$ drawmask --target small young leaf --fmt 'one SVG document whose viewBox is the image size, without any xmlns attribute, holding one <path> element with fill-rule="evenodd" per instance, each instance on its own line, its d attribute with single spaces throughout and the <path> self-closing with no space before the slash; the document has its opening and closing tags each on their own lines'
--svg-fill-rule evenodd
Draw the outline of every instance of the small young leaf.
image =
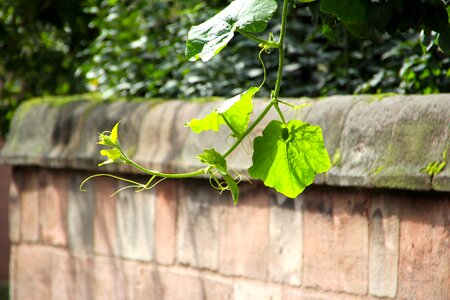
<svg viewBox="0 0 450 300">
<path fill-rule="evenodd" d="M 103 166 L 103 165 L 112 163 L 117 162 L 122 162 L 122 155 L 120 151 L 116 148 L 111 148 L 113 149 L 104 149 L 100 151 L 100 154 L 107 157 L 107 160 L 102 163 L 101 163 L 97 166 Z"/>
<path fill-rule="evenodd" d="M 228 173 L 228 169 L 226 161 L 224 157 L 214 149 L 207 149 L 201 154 L 197 156 L 202 163 L 209 165 L 217 170 L 223 177 L 225 181 L 226 185 L 222 190 L 230 190 L 235 206 L 238 202 L 239 198 L 239 189 L 237 184 L 234 178 Z"/>
<path fill-rule="evenodd" d="M 199 160 L 203 163 L 211 166 L 215 168 L 220 172 L 223 173 L 227 173 L 227 164 L 225 158 L 219 153 L 214 149 L 207 149 L 201 154 L 197 156 Z"/>
<path fill-rule="evenodd" d="M 275 0 L 235 0 L 223 10 L 207 21 L 199 25 L 192 27 L 188 34 L 185 54 L 187 59 L 194 61 L 198 60 L 207 61 L 220 52 L 232 38 L 236 29 L 239 29 L 248 32 L 255 33 L 262 32 L 266 27 L 268 22 L 277 8 L 277 4 Z"/>
<path fill-rule="evenodd" d="M 245 132 L 250 120 L 250 115 L 253 110 L 253 105 L 252 100 L 255 94 L 260 89 L 257 87 L 251 87 L 250 89 L 238 95 L 227 100 L 217 109 L 202 119 L 194 119 L 184 125 L 191 128 L 196 133 L 209 130 L 218 131 L 221 124 L 227 124 L 235 135 L 240 136 Z"/>
<path fill-rule="evenodd" d="M 263 135 L 254 139 L 253 165 L 249 169 L 249 173 L 252 177 L 263 180 L 266 186 L 273 187 L 279 192 L 291 198 L 295 198 L 304 190 L 306 186 L 313 183 L 315 175 L 327 171 L 331 165 L 329 157 L 324 145 L 321 128 L 298 120 L 293 120 L 284 125 L 281 121 L 274 120 L 263 130 Z"/>
<path fill-rule="evenodd" d="M 100 133 L 99 136 L 99 141 L 97 144 L 103 145 L 106 146 L 116 146 L 118 141 L 118 127 L 120 122 L 121 121 L 117 122 L 108 136 L 105 131 L 105 133 Z"/>
</svg>

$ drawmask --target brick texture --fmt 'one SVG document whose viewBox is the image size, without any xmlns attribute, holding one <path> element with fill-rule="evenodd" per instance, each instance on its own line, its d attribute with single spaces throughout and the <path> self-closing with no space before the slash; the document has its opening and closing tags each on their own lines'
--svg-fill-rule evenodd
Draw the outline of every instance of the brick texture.
<svg viewBox="0 0 450 300">
<path fill-rule="evenodd" d="M 9 236 L 8 221 L 8 201 L 9 189 L 11 178 L 11 167 L 1 166 L 0 164 L 0 282 L 8 282 L 9 256 L 9 252 L 10 244 L 8 236 Z M 2 147 L 2 142 L 0 139 L 0 150 Z"/>
<path fill-rule="evenodd" d="M 75 256 L 76 268 L 76 299 L 94 299 L 94 290 L 95 262 L 94 258 L 89 256 Z"/>
<path fill-rule="evenodd" d="M 89 186 L 86 192 L 80 192 L 79 187 L 81 183 L 87 176 L 83 174 L 75 174 L 71 176 L 69 183 L 68 197 L 67 214 L 67 222 L 69 247 L 73 253 L 82 254 L 92 253 L 93 247 L 94 224 L 95 202 L 95 197 L 93 187 Z"/>
<path fill-rule="evenodd" d="M 211 276 L 206 276 L 196 272 L 184 270 L 170 269 L 161 269 L 154 274 L 156 282 L 161 281 L 161 299 L 168 300 L 202 299 L 203 300 L 229 300 L 233 299 L 233 286 L 230 280 L 217 279 Z"/>
<path fill-rule="evenodd" d="M 12 243 L 18 243 L 20 240 L 20 193 L 19 191 L 22 185 L 22 179 L 19 170 L 15 168 L 10 186 L 9 195 L 9 208 L 8 206 L 9 214 L 9 238 Z"/>
<path fill-rule="evenodd" d="M 397 292 L 398 265 L 399 251 L 399 242 L 400 228 L 399 215 L 400 209 L 399 202 L 392 198 L 392 193 L 377 193 L 372 197 L 371 204 L 370 237 L 369 284 L 369 291 L 371 295 L 382 297 L 395 297 Z"/>
<path fill-rule="evenodd" d="M 154 257 L 154 224 L 155 202 L 156 195 L 154 190 L 141 192 L 136 193 L 133 189 L 122 190 L 117 196 L 116 211 L 117 232 L 116 253 L 119 257 L 142 261 L 151 261 Z"/>
<path fill-rule="evenodd" d="M 158 273 L 153 265 L 145 264 L 140 264 L 136 266 L 136 273 L 135 277 L 134 286 L 135 299 L 137 300 L 158 299 L 162 299 L 162 286 L 161 279 Z"/>
<path fill-rule="evenodd" d="M 50 252 L 51 253 L 50 276 L 51 274 L 50 289 L 50 296 L 49 300 L 76 300 L 76 283 L 77 267 L 76 262 L 67 251 L 63 250 L 55 249 Z"/>
<path fill-rule="evenodd" d="M 207 183 L 202 183 L 199 189 L 199 183 L 193 184 L 185 184 L 180 194 L 178 206 L 177 239 L 177 261 L 183 264 L 187 264 L 195 268 L 216 270 L 218 269 L 219 247 L 219 211 L 218 207 L 219 201 L 224 201 L 216 191 L 207 187 Z"/>
<path fill-rule="evenodd" d="M 438 194 L 419 193 L 415 194 L 406 194 L 409 199 L 402 202 L 400 232 L 399 290 L 397 296 L 407 299 L 448 299 L 450 292 L 450 203 L 449 196 L 445 199 L 440 198 Z"/>
<path fill-rule="evenodd" d="M 369 224 L 367 216 L 369 207 L 365 194 L 352 192 L 348 189 L 343 190 L 332 188 L 322 188 L 318 187 L 309 189 L 304 194 L 305 207 L 304 216 L 304 285 L 310 287 L 318 287 L 328 290 L 341 291 L 356 294 L 366 294 L 368 285 L 368 264 L 369 234 L 368 230 Z"/>
<path fill-rule="evenodd" d="M 27 168 L 22 170 L 20 176 L 24 176 L 22 180 L 22 184 L 20 187 L 20 218 L 21 240 L 28 242 L 37 242 L 39 239 L 39 180 L 38 173 L 35 169 Z"/>
<path fill-rule="evenodd" d="M 260 284 L 242 281 L 238 281 L 235 285 L 234 290 L 234 300 L 245 300 L 249 299 L 268 300 L 282 300 L 282 291 L 280 287 L 274 287 L 259 283 Z"/>
<path fill-rule="evenodd" d="M 117 189 L 117 185 L 116 181 L 110 178 L 98 177 L 95 180 L 95 206 L 94 229 L 94 252 L 97 254 L 113 256 L 114 255 L 116 239 L 116 196 L 110 197 Z"/>
<path fill-rule="evenodd" d="M 49 271 L 51 268 L 51 249 L 46 247 L 22 245 L 17 248 L 17 254 L 15 281 L 14 286 L 16 299 L 21 300 L 46 300 L 50 299 L 51 274 Z"/>
<path fill-rule="evenodd" d="M 303 241 L 303 223 L 301 198 L 296 200 L 289 199 L 285 199 L 284 203 L 278 204 L 275 199 L 272 200 L 270 208 L 270 236 L 269 269 L 269 279 L 273 282 L 286 283 L 297 286 L 301 284 Z"/>
<path fill-rule="evenodd" d="M 133 289 L 132 265 L 113 258 L 101 257 L 96 257 L 95 261 L 94 282 L 94 299 L 99 300 L 130 300 L 134 298 L 132 289 Z"/>
<path fill-rule="evenodd" d="M 268 277 L 269 221 L 269 197 L 267 191 L 259 186 L 246 187 L 242 185 L 240 200 L 238 205 L 234 206 L 229 198 L 223 204 L 223 211 L 221 213 L 220 255 L 220 273 L 228 275 L 235 275 L 264 280 Z"/>
<path fill-rule="evenodd" d="M 157 197 L 156 200 L 155 227 L 155 258 L 158 263 L 163 264 L 172 264 L 175 259 L 176 222 L 177 218 L 177 194 L 178 187 L 181 183 L 181 181 L 171 180 L 167 180 L 160 183 L 156 188 Z"/>
<path fill-rule="evenodd" d="M 41 231 L 42 241 L 47 244 L 58 246 L 67 246 L 67 229 L 66 231 L 67 221 L 66 215 L 67 209 L 67 192 L 69 188 L 69 177 L 64 171 L 42 170 L 39 174 L 40 189 L 39 192 L 39 222 Z"/>
</svg>

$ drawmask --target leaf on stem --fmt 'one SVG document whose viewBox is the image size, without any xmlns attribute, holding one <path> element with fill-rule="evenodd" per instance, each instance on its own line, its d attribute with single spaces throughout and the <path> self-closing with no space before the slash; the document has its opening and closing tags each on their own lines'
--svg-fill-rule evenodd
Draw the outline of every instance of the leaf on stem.
<svg viewBox="0 0 450 300">
<path fill-rule="evenodd" d="M 100 151 L 101 156 L 106 156 L 107 160 L 99 164 L 98 166 L 102 166 L 106 164 L 117 162 L 124 162 L 125 160 L 121 151 L 120 150 L 120 144 L 118 138 L 118 127 L 120 122 L 117 122 L 111 131 L 108 136 L 108 132 L 104 132 L 99 134 L 99 140 L 98 144 L 105 146 L 110 147 L 110 149 L 104 149 Z"/>
<path fill-rule="evenodd" d="M 207 149 L 201 154 L 197 156 L 201 162 L 208 165 L 212 167 L 220 173 L 223 177 L 225 181 L 226 185 L 224 186 L 220 186 L 221 191 L 226 190 L 230 190 L 235 206 L 238 202 L 239 198 L 239 189 L 237 184 L 234 178 L 229 174 L 227 165 L 226 160 L 223 156 L 214 149 Z M 211 176 L 214 176 L 212 171 L 210 171 Z"/>
<path fill-rule="evenodd" d="M 201 119 L 193 119 L 184 126 L 189 127 L 196 133 L 209 130 L 218 131 L 220 126 L 226 123 L 237 137 L 241 137 L 247 128 L 250 120 L 250 115 L 253 110 L 253 105 L 252 100 L 255 94 L 259 91 L 259 87 L 251 87 L 250 89 L 225 101 L 222 105 L 206 116 Z"/>
<path fill-rule="evenodd" d="M 253 33 L 262 32 L 266 27 L 268 22 L 271 18 L 277 8 L 277 2 L 274 0 L 236 0 L 210 19 L 199 25 L 192 27 L 188 34 L 185 54 L 187 59 L 194 61 L 198 60 L 207 61 L 220 52 L 234 36 L 234 32 L 238 29 L 246 32 Z"/>
<path fill-rule="evenodd" d="M 329 157 L 324 145 L 321 128 L 298 120 L 293 120 L 285 124 L 277 120 L 270 122 L 263 132 L 263 135 L 254 139 L 253 165 L 249 169 L 249 173 L 252 177 L 263 180 L 265 185 L 274 188 L 279 192 L 291 198 L 297 197 L 305 188 L 313 182 L 316 174 L 325 172 L 329 169 L 331 165 Z"/>
</svg>

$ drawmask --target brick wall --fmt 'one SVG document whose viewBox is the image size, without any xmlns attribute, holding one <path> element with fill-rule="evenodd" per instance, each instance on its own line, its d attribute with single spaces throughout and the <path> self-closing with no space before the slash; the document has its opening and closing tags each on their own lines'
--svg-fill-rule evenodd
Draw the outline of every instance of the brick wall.
<svg viewBox="0 0 450 300">
<path fill-rule="evenodd" d="M 100 172 L 96 165 L 100 160 L 95 142 L 97 132 L 110 129 L 118 119 L 122 119 L 120 135 L 122 144 L 134 149 L 134 158 L 147 166 L 167 172 L 191 170 L 199 164 L 191 158 L 199 149 L 221 141 L 212 135 L 195 136 L 174 125 L 176 120 L 187 119 L 211 108 L 210 104 L 171 102 L 163 104 L 133 103 L 102 103 L 83 100 L 55 105 L 43 101 L 20 108 L 0 160 L 13 166 L 9 205 L 9 234 L 11 242 L 10 282 L 11 300 L 96 299 L 234 299 L 312 299 L 426 299 L 449 300 L 450 289 L 450 167 L 431 177 L 420 170 L 430 162 L 449 158 L 449 130 L 450 102 L 447 94 L 427 97 L 396 97 L 377 102 L 367 98 L 341 97 L 316 102 L 303 118 L 323 126 L 325 142 L 330 153 L 340 153 L 341 158 L 326 175 L 322 176 L 297 199 L 287 199 L 258 183 L 241 183 L 241 199 L 236 208 L 226 194 L 220 196 L 204 178 L 188 180 L 166 180 L 150 191 L 138 193 L 128 189 L 110 197 L 122 184 L 110 178 L 97 178 L 87 183 L 86 192 L 79 191 L 80 183 L 89 175 Z M 230 164 L 244 175 L 249 155 L 242 150 L 230 157 Z M 145 182 L 149 179 L 122 165 L 112 165 L 106 170 Z"/>
<path fill-rule="evenodd" d="M 11 167 L 0 165 L 0 286 L 8 282 L 9 266 L 9 259 L 10 245 L 8 235 L 8 202 L 9 188 L 11 173 Z M 0 136 L 0 150 L 2 147 L 4 142 Z"/>
<path fill-rule="evenodd" d="M 450 294 L 450 193 L 413 192 L 318 186 L 311 187 L 298 200 L 284 199 L 259 184 L 243 184 L 241 202 L 235 208 L 228 199 L 217 194 L 205 180 L 165 181 L 149 192 L 136 193 L 130 190 L 109 197 L 121 185 L 111 179 L 95 179 L 88 185 L 86 193 L 79 193 L 79 185 L 88 173 L 40 168 L 15 168 L 10 204 L 12 252 L 11 269 L 13 299 L 55 300 L 68 299 L 355 299 L 373 299 L 380 297 L 403 299 L 447 299 Z"/>
</svg>

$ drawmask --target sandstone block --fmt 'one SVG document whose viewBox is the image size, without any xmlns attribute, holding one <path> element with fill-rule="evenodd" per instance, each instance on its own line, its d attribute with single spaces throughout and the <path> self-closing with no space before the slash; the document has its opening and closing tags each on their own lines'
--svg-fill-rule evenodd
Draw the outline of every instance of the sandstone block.
<svg viewBox="0 0 450 300">
<path fill-rule="evenodd" d="M 441 199 L 442 195 L 436 194 L 419 193 L 415 194 L 409 193 L 406 195 L 409 199 L 401 203 L 400 228 L 400 249 L 399 272 L 398 295 L 400 298 L 411 299 L 448 299 L 450 292 L 450 199 Z"/>
<path fill-rule="evenodd" d="M 372 197 L 371 202 L 370 237 L 369 286 L 369 294 L 380 297 L 388 297 L 395 298 L 397 291 L 399 248 L 399 243 L 400 227 L 399 216 L 400 210 L 398 198 L 391 193 L 385 192 L 381 193 L 377 193 Z"/>
<path fill-rule="evenodd" d="M 187 264 L 197 268 L 204 268 L 214 270 L 218 270 L 219 246 L 219 226 L 220 208 L 219 201 L 224 201 L 216 191 L 212 189 L 207 182 L 196 180 L 183 185 L 183 189 L 181 190 L 178 205 L 177 240 L 177 261 L 182 264 Z"/>
<path fill-rule="evenodd" d="M 52 249 L 51 254 L 51 258 L 50 271 L 49 269 L 51 279 L 50 286 L 50 295 L 51 295 L 49 299 L 54 300 L 77 300 L 76 295 L 76 287 L 77 265 L 75 258 L 71 257 L 69 253 L 64 250 Z"/>
<path fill-rule="evenodd" d="M 37 242 L 39 239 L 39 179 L 37 171 L 34 169 L 28 168 L 21 171 L 22 180 L 22 184 L 19 188 L 20 192 L 20 218 L 21 240 L 28 242 Z"/>
<path fill-rule="evenodd" d="M 134 190 L 128 189 L 117 194 L 116 211 L 116 224 L 117 228 L 116 255 L 120 257 L 130 259 L 142 261 L 151 261 L 154 257 L 154 224 L 155 202 L 156 196 L 154 190 L 141 192 L 136 193 Z M 118 188 L 122 187 L 121 183 Z"/>
<path fill-rule="evenodd" d="M 364 295 L 367 291 L 368 285 L 368 276 L 369 222 L 367 217 L 369 208 L 369 201 L 363 193 L 355 193 L 345 190 L 333 188 L 318 187 L 309 189 L 303 194 L 305 207 L 304 214 L 304 286 Z"/>
<path fill-rule="evenodd" d="M 87 192 L 81 192 L 79 189 L 80 183 L 88 176 L 80 172 L 80 174 L 71 175 L 68 193 L 67 217 L 68 239 L 70 250 L 74 253 L 81 254 L 92 253 L 93 247 L 94 224 L 95 202 L 95 197 L 93 188 L 87 188 Z"/>
<path fill-rule="evenodd" d="M 17 248 L 15 281 L 14 286 L 14 291 L 16 299 L 21 300 L 46 300 L 50 299 L 51 274 L 51 248 L 49 247 L 22 245 Z"/>
<path fill-rule="evenodd" d="M 67 246 L 67 192 L 69 189 L 69 178 L 66 172 L 54 170 L 44 170 L 40 172 L 39 208 L 39 221 L 41 232 L 43 242 L 50 245 L 61 246 Z"/>
<path fill-rule="evenodd" d="M 9 238 L 12 243 L 18 243 L 20 240 L 20 231 L 21 233 L 20 224 L 20 188 L 22 185 L 22 180 L 20 172 L 17 168 L 13 175 L 10 186 L 8 207 L 9 213 Z"/>
<path fill-rule="evenodd" d="M 155 226 L 155 258 L 158 263 L 165 264 L 172 264 L 175 259 L 176 224 L 177 216 L 177 200 L 178 196 L 177 187 L 182 181 L 168 180 L 160 183 L 156 188 L 156 203 Z"/>
<path fill-rule="evenodd" d="M 269 215 L 268 211 L 269 201 L 267 190 L 255 184 L 250 187 L 241 185 L 241 198 L 237 206 L 233 206 L 231 200 L 224 202 L 221 214 L 220 227 L 221 232 L 220 237 L 220 249 L 219 251 L 220 259 L 219 271 L 226 275 L 244 276 L 245 277 L 266 280 L 268 275 L 269 245 Z"/>
<path fill-rule="evenodd" d="M 282 300 L 282 291 L 280 287 L 275 287 L 264 284 L 241 281 L 236 281 L 234 288 L 234 300 L 245 300 L 249 299 L 268 300 Z"/>
<path fill-rule="evenodd" d="M 94 253 L 104 255 L 113 256 L 115 251 L 116 235 L 116 196 L 111 196 L 117 189 L 117 182 L 110 178 L 99 177 L 95 179 L 95 206 L 94 229 Z M 132 220 L 128 221 L 132 223 Z"/>
<path fill-rule="evenodd" d="M 270 237 L 269 260 L 269 279 L 273 282 L 286 283 L 297 286 L 301 284 L 303 247 L 303 222 L 301 197 L 298 199 L 286 199 L 283 204 L 278 204 L 274 198 L 271 202 L 270 209 Z"/>
</svg>

